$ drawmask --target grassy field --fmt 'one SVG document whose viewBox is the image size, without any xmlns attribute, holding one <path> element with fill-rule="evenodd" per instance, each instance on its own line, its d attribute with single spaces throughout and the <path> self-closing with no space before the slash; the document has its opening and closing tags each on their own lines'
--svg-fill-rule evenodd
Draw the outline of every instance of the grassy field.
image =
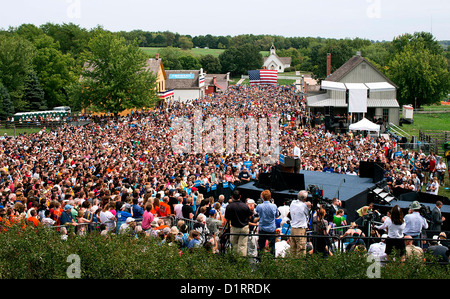
<svg viewBox="0 0 450 299">
<path fill-rule="evenodd" d="M 42 129 L 38 128 L 17 128 L 16 127 L 15 132 L 13 128 L 4 129 L 6 128 L 0 128 L 0 136 L 2 136 L 6 133 L 7 136 L 14 136 L 15 133 L 16 135 L 17 136 L 25 133 L 28 134 L 37 133 Z"/>
<path fill-rule="evenodd" d="M 217 57 L 226 50 L 222 49 L 211 49 L 197 48 L 193 48 L 190 50 L 183 50 L 188 54 L 190 54 L 194 56 L 200 56 L 207 55 L 209 54 L 214 56 Z M 159 52 L 161 48 L 153 47 L 141 47 L 141 48 L 145 53 L 151 57 L 152 57 L 156 56 L 154 55 Z M 260 52 L 263 56 L 264 57 L 269 55 L 269 51 L 262 51 Z"/>
<path fill-rule="evenodd" d="M 438 132 L 446 130 L 450 131 L 450 108 L 447 113 L 432 113 L 432 111 L 438 111 L 438 108 L 433 107 L 434 110 L 427 108 L 430 113 L 414 113 L 413 118 L 414 121 L 413 124 L 403 124 L 400 128 L 407 133 L 412 136 L 419 136 L 419 131 L 428 132 Z M 448 109 L 445 105 L 443 109 Z"/>
</svg>

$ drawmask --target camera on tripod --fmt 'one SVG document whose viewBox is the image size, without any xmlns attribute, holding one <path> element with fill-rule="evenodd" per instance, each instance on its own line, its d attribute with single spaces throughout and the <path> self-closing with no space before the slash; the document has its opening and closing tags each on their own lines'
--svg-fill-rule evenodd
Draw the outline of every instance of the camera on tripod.
<svg viewBox="0 0 450 299">
<path fill-rule="evenodd" d="M 307 189 L 312 198 L 312 209 L 318 209 L 319 204 L 320 205 L 326 210 L 328 210 L 332 205 L 332 201 L 327 198 L 323 198 L 323 189 L 321 189 L 316 185 L 308 185 Z"/>
</svg>

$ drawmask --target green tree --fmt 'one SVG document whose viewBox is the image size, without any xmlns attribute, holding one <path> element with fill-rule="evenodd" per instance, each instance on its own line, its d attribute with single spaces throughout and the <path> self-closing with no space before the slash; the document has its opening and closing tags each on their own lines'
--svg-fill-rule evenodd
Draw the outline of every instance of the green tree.
<svg viewBox="0 0 450 299">
<path fill-rule="evenodd" d="M 14 33 L 5 33 L 0 35 L 0 80 L 7 89 L 12 101 L 16 112 L 24 111 L 27 104 L 25 100 L 23 100 L 23 92 L 27 76 L 32 70 L 32 63 L 35 53 L 35 49 L 31 42 L 20 36 Z"/>
<path fill-rule="evenodd" d="M 14 114 L 14 106 L 10 96 L 5 86 L 0 82 L 0 104 L 1 102 L 0 109 L 0 119 L 5 121 L 8 117 L 12 117 Z"/>
<path fill-rule="evenodd" d="M 259 69 L 263 64 L 263 58 L 260 52 L 258 47 L 252 44 L 244 44 L 239 46 L 229 48 L 219 55 L 219 59 L 222 66 L 222 72 L 229 72 L 233 75 L 240 75 L 247 74 L 249 70 Z"/>
<path fill-rule="evenodd" d="M 178 60 L 181 65 L 181 69 L 188 70 L 197 70 L 201 68 L 201 65 L 198 59 L 195 57 L 191 55 L 184 55 L 178 58 Z"/>
<path fill-rule="evenodd" d="M 84 107 L 88 107 L 94 111 L 103 112 L 109 112 L 116 115 L 124 110 L 137 108 L 152 107 L 158 99 L 156 91 L 156 77 L 144 68 L 148 57 L 139 49 L 137 42 L 131 43 L 127 43 L 123 38 L 119 38 L 110 32 L 99 30 L 90 41 L 88 47 L 89 51 L 85 54 L 86 60 L 85 68 L 82 73 L 81 90 L 80 98 Z"/>
<path fill-rule="evenodd" d="M 24 94 L 23 98 L 27 101 L 27 108 L 32 111 L 42 111 L 47 109 L 47 104 L 44 96 L 44 92 L 41 86 L 37 75 L 33 72 L 29 74 L 25 83 Z"/>
<path fill-rule="evenodd" d="M 20 35 L 32 42 L 35 47 L 35 54 L 33 60 L 33 69 L 35 70 L 45 94 L 45 100 L 49 108 L 64 105 L 68 105 L 68 97 L 67 90 L 68 86 L 75 84 L 79 76 L 81 70 L 77 69 L 76 63 L 71 53 L 63 54 L 60 48 L 60 43 L 55 41 L 52 37 L 45 34 L 43 30 L 33 25 L 26 24 L 21 26 L 15 31 Z"/>
<path fill-rule="evenodd" d="M 162 59 L 164 64 L 164 68 L 170 70 L 182 69 L 182 66 L 180 61 L 179 60 L 180 57 L 185 55 L 185 52 L 178 48 L 170 47 L 166 47 L 161 49 L 159 53 L 161 58 Z"/>
<path fill-rule="evenodd" d="M 316 59 L 312 64 L 316 66 L 313 72 L 314 78 L 322 79 L 326 77 L 327 73 L 327 54 L 331 52 L 331 74 L 340 67 L 352 57 L 356 52 L 349 45 L 349 43 L 344 40 L 327 40 L 327 42 L 320 47 L 317 54 Z"/>
<path fill-rule="evenodd" d="M 199 61 L 201 65 L 202 68 L 208 73 L 212 74 L 216 74 L 221 72 L 221 64 L 219 58 L 214 56 L 210 54 L 208 54 L 200 57 Z"/>
<path fill-rule="evenodd" d="M 441 100 L 448 92 L 450 88 L 450 79 L 447 61 L 443 55 L 441 49 L 441 53 L 436 52 L 434 48 L 430 48 L 428 41 L 419 37 L 396 49 L 398 50 L 388 63 L 386 69 L 386 73 L 394 83 L 398 84 L 398 99 L 401 104 L 412 104 L 418 107 L 427 104 L 432 104 Z"/>
<path fill-rule="evenodd" d="M 181 36 L 178 41 L 179 47 L 184 50 L 192 49 L 193 45 L 193 44 L 192 40 L 185 36 Z"/>
<path fill-rule="evenodd" d="M 277 55 L 281 57 L 291 57 L 291 67 L 293 67 L 297 70 L 300 70 L 301 64 L 303 63 L 303 59 L 299 50 L 296 49 L 291 47 L 291 48 L 285 50 L 283 49 L 277 51 Z"/>
</svg>

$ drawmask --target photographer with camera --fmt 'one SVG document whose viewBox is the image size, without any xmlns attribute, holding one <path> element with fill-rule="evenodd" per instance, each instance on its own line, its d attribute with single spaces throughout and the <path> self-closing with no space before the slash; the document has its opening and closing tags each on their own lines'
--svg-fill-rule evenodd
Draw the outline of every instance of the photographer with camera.
<svg viewBox="0 0 450 299">
<path fill-rule="evenodd" d="M 302 257 L 306 256 L 306 245 L 307 241 L 306 237 L 295 237 L 298 236 L 305 236 L 308 225 L 308 220 L 311 207 L 311 203 L 306 201 L 309 193 L 305 190 L 301 190 L 297 195 L 297 199 L 293 200 L 290 206 L 290 211 L 287 217 L 290 219 L 291 230 L 290 245 L 291 245 L 290 250 L 293 256 L 297 257 L 300 256 Z"/>
</svg>

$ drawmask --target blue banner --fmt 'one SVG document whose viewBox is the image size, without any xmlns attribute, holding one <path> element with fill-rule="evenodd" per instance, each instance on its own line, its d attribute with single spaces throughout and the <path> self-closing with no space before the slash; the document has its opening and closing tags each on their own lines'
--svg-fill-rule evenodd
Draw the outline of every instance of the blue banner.
<svg viewBox="0 0 450 299">
<path fill-rule="evenodd" d="M 169 79 L 193 79 L 195 78 L 195 74 L 169 74 Z"/>
</svg>

